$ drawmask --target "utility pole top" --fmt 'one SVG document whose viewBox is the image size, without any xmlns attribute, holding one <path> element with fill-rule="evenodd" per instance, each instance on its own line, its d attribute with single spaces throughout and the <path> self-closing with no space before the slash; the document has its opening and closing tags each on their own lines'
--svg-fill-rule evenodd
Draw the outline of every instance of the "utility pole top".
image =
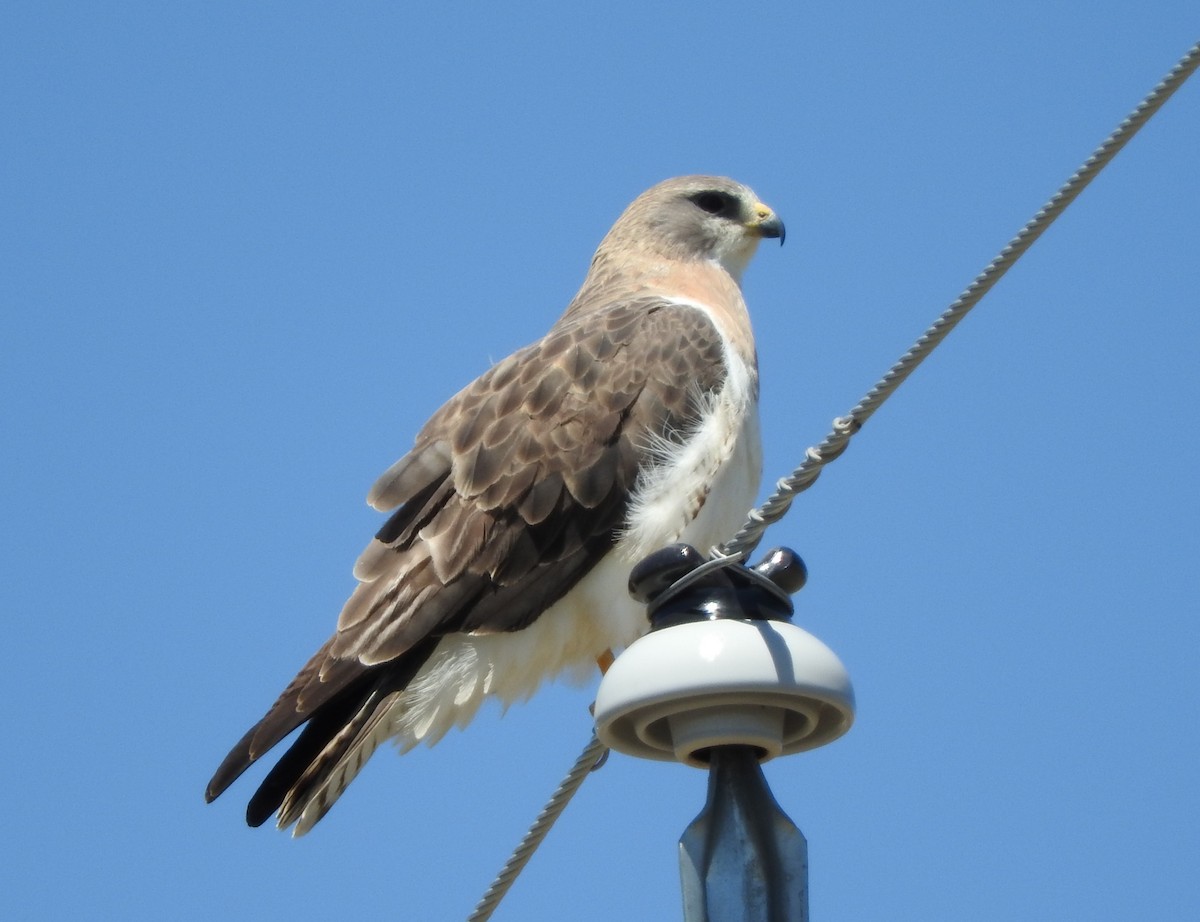
<svg viewBox="0 0 1200 922">
<path fill-rule="evenodd" d="M 708 802 L 680 840 L 680 862 L 685 922 L 808 922 L 807 844 L 801 832 L 776 803 L 759 763 L 825 745 L 847 732 L 854 720 L 854 695 L 848 674 L 837 656 L 819 640 L 789 622 L 794 609 L 789 594 L 802 588 L 808 575 L 802 560 L 789 549 L 775 549 L 753 568 L 726 560 L 708 561 L 690 545 L 673 545 L 642 560 L 630 575 L 630 594 L 647 605 L 652 628 L 613 663 L 602 680 L 595 702 L 596 733 L 612 749 L 644 758 L 680 762 L 709 770 Z"/>
</svg>

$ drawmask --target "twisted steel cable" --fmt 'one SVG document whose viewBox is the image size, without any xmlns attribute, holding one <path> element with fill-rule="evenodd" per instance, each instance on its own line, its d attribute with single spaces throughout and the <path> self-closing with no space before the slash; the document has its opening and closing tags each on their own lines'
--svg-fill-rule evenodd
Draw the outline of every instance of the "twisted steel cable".
<svg viewBox="0 0 1200 922">
<path fill-rule="evenodd" d="M 1200 42 L 1196 43 L 1094 152 L 910 348 L 846 415 L 833 420 L 833 427 L 821 443 L 806 450 L 805 459 L 788 477 L 781 478 L 764 504 L 750 511 L 744 524 L 730 540 L 711 551 L 715 562 L 722 558 L 745 559 L 756 548 L 767 528 L 784 516 L 796 495 L 812 486 L 824 466 L 841 455 L 860 428 L 1044 232 L 1200 65 Z M 466 921 L 486 922 L 589 773 L 601 764 L 608 748 L 594 735 Z"/>
<path fill-rule="evenodd" d="M 487 891 L 480 900 L 466 922 L 487 922 L 501 900 L 590 772 L 599 767 L 609 750 L 593 733 L 592 738 L 529 829 Z"/>
<path fill-rule="evenodd" d="M 1200 64 L 1200 41 L 1184 55 L 1177 64 L 988 265 L 847 415 L 834 419 L 833 428 L 819 445 L 806 449 L 805 459 L 791 474 L 777 481 L 776 489 L 761 507 L 751 510 L 743 527 L 728 541 L 713 551 L 713 556 L 733 556 L 744 559 L 756 548 L 765 530 L 786 513 L 796 495 L 812 486 L 825 465 L 842 454 L 851 439 L 874 413 L 1030 247 L 1196 69 Z"/>
</svg>

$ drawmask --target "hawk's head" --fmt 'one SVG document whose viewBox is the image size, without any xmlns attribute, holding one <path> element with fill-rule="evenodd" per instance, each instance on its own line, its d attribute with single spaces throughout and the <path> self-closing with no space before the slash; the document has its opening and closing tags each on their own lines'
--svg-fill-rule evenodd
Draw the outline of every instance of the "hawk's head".
<svg viewBox="0 0 1200 922">
<path fill-rule="evenodd" d="M 710 176 L 685 176 L 664 181 L 639 196 L 626 210 L 606 237 L 597 255 L 607 250 L 623 248 L 640 251 L 642 255 L 657 255 L 672 260 L 704 260 L 719 262 L 735 279 L 739 278 L 763 237 L 784 239 L 784 225 L 772 209 L 761 202 L 750 188 L 729 178 Z"/>
</svg>

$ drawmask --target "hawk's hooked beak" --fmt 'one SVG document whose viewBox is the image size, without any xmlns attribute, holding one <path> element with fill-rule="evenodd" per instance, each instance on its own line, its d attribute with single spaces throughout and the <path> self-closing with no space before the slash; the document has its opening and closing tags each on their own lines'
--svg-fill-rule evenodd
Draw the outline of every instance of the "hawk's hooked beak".
<svg viewBox="0 0 1200 922">
<path fill-rule="evenodd" d="M 778 238 L 782 246 L 785 240 L 786 232 L 785 227 L 781 219 L 767 206 L 760 202 L 754 205 L 754 218 L 747 224 L 748 228 L 757 232 L 762 238 Z"/>
</svg>

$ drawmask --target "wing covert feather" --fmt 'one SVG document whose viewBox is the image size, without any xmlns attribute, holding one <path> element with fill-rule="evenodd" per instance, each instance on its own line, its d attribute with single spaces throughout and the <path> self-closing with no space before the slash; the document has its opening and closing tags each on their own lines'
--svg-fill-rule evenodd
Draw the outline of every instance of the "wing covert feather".
<svg viewBox="0 0 1200 922">
<path fill-rule="evenodd" d="M 694 425 L 704 394 L 720 388 L 725 380 L 724 346 L 709 316 L 693 307 L 648 296 L 618 303 L 597 314 L 560 321 L 546 337 L 503 360 L 445 404 L 418 434 L 413 450 L 381 477 L 370 494 L 375 505 L 401 504 L 360 559 L 355 572 L 362 581 L 341 615 L 332 654 L 371 663 L 386 662 L 430 634 L 461 630 L 494 632 L 521 629 L 568 591 L 612 547 L 623 524 L 640 467 L 652 462 L 655 440 L 682 440 Z"/>
</svg>

